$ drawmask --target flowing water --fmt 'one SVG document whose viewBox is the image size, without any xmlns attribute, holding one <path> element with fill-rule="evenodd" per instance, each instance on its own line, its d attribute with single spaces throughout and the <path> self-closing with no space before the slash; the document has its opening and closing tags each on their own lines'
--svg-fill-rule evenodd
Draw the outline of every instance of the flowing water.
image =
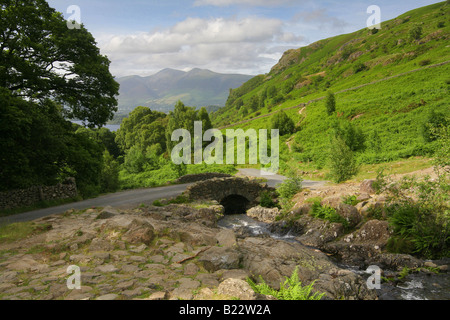
<svg viewBox="0 0 450 320">
<path fill-rule="evenodd" d="M 379 299 L 386 300 L 450 300 L 450 273 L 432 274 L 420 272 L 407 275 L 403 281 L 396 283 L 381 283 L 381 289 L 377 291 Z M 272 233 L 270 230 L 270 224 L 264 223 L 256 220 L 244 214 L 237 214 L 233 215 L 227 215 L 220 219 L 218 223 L 219 227 L 230 229 L 247 236 L 269 236 L 279 240 L 291 242 L 297 242 L 295 235 L 289 233 L 283 234 Z M 364 278 L 368 278 L 371 274 L 366 273 L 366 270 L 363 270 L 358 267 L 351 266 L 340 263 L 336 260 L 335 263 L 340 267 L 351 271 L 359 275 Z"/>
</svg>

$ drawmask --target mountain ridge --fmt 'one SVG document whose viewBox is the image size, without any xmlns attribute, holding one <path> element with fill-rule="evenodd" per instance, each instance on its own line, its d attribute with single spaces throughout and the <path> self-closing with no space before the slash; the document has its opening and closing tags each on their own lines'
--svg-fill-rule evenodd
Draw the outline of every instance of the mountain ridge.
<svg viewBox="0 0 450 320">
<path fill-rule="evenodd" d="M 119 112 L 130 111 L 139 106 L 147 106 L 154 110 L 166 112 L 172 110 L 176 101 L 181 100 L 186 104 L 199 107 L 204 106 L 224 106 L 230 89 L 234 89 L 254 76 L 250 75 L 238 74 L 227 74 L 219 73 L 206 69 L 195 68 L 189 71 L 183 71 L 170 68 L 165 68 L 152 75 L 148 76 L 129 75 L 116 79 L 120 85 L 119 106 Z"/>
</svg>

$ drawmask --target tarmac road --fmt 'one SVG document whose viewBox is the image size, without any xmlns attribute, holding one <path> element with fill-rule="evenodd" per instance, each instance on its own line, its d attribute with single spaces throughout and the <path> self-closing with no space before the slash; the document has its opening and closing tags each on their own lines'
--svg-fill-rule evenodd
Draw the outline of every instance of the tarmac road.
<svg viewBox="0 0 450 320">
<path fill-rule="evenodd" d="M 23 213 L 0 218 L 0 225 L 29 221 L 55 214 L 59 214 L 71 209 L 82 210 L 94 207 L 101 207 L 110 206 L 124 209 L 137 206 L 141 204 L 152 204 L 154 200 L 164 198 L 175 197 L 181 194 L 190 184 L 181 184 L 177 185 L 173 185 L 160 187 L 129 190 L 105 195 L 94 198 L 53 207 L 35 210 Z M 286 177 L 279 175 L 266 175 L 258 169 L 240 169 L 238 176 L 249 176 L 266 178 L 269 186 L 274 187 L 278 184 L 284 181 Z M 304 187 L 312 188 L 324 185 L 327 181 L 317 181 L 303 180 Z"/>
</svg>

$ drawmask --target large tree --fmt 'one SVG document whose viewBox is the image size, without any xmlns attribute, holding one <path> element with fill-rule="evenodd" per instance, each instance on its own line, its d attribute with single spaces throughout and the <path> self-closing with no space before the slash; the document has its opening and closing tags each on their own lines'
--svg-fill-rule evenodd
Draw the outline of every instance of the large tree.
<svg viewBox="0 0 450 320">
<path fill-rule="evenodd" d="M 41 101 L 50 98 L 65 106 L 65 115 L 70 118 L 77 118 L 84 121 L 91 126 L 102 125 L 112 117 L 117 108 L 117 98 L 119 86 L 109 71 L 110 60 L 101 54 L 92 35 L 81 24 L 80 28 L 69 29 L 66 20 L 43 0 L 0 0 L 0 86 L 9 89 L 14 95 L 23 97 L 28 100 Z"/>
</svg>

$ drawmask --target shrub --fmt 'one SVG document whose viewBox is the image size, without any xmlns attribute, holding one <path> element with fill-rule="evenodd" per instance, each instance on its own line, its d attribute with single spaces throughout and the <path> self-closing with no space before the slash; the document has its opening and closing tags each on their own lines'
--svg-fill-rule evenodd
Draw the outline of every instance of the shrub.
<svg viewBox="0 0 450 320">
<path fill-rule="evenodd" d="M 294 133 L 295 125 L 293 121 L 293 120 L 289 118 L 287 114 L 283 111 L 280 111 L 273 116 L 271 123 L 271 128 L 274 129 L 278 129 L 279 131 L 280 136 L 281 136 Z"/>
<path fill-rule="evenodd" d="M 360 62 L 356 63 L 353 67 L 353 70 L 355 74 L 362 71 L 366 70 L 369 68 L 364 64 L 365 63 Z"/>
<path fill-rule="evenodd" d="M 276 290 L 267 285 L 260 275 L 260 279 L 261 283 L 255 284 L 252 280 L 248 278 L 247 281 L 254 291 L 259 294 L 268 295 L 272 296 L 279 300 L 321 300 L 325 293 L 312 292 L 314 282 L 307 286 L 303 286 L 299 279 L 298 274 L 298 267 L 296 267 L 292 274 L 290 278 L 286 277 L 285 283 L 280 283 L 280 289 Z"/>
<path fill-rule="evenodd" d="M 276 205 L 271 196 L 269 192 L 265 191 L 261 193 L 260 198 L 260 206 L 268 208 L 272 208 L 276 206 Z"/>
<path fill-rule="evenodd" d="M 330 173 L 332 178 L 336 183 L 340 183 L 347 180 L 356 175 L 359 169 L 355 159 L 352 151 L 349 147 L 341 137 L 335 137 L 331 144 L 330 153 Z"/>
<path fill-rule="evenodd" d="M 334 208 L 327 206 L 322 206 L 319 201 L 314 201 L 314 202 L 310 211 L 310 215 L 314 217 L 334 223 L 340 223 L 345 227 L 343 228 L 348 229 L 349 225 L 347 220 L 339 215 Z"/>
<path fill-rule="evenodd" d="M 277 191 L 280 197 L 287 199 L 290 199 L 302 189 L 302 183 L 303 179 L 300 177 L 291 177 L 286 180 L 278 186 Z"/>
<path fill-rule="evenodd" d="M 335 96 L 332 92 L 328 92 L 327 95 L 326 102 L 325 102 L 327 113 L 328 115 L 332 115 L 336 110 L 336 101 Z"/>
<path fill-rule="evenodd" d="M 342 197 L 342 203 L 354 206 L 355 205 L 359 202 L 356 195 L 350 195 Z"/>
<path fill-rule="evenodd" d="M 417 40 L 421 38 L 423 30 L 421 26 L 417 24 L 411 28 L 409 32 L 409 36 L 411 40 Z"/>
<path fill-rule="evenodd" d="M 425 60 L 421 60 L 419 63 L 420 66 L 426 66 L 430 64 L 431 62 L 431 60 L 429 59 L 423 59 Z"/>
</svg>

